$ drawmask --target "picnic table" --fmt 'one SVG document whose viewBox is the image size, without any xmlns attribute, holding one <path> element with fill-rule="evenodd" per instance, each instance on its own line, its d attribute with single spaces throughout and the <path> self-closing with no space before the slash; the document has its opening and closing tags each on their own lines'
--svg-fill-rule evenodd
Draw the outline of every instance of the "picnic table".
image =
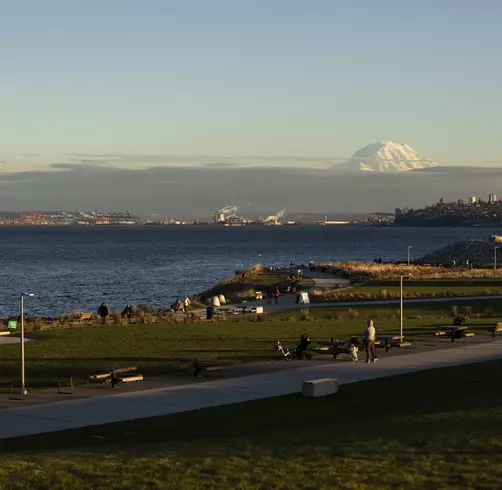
<svg viewBox="0 0 502 490">
<path fill-rule="evenodd" d="M 180 362 L 175 368 L 176 371 L 189 372 L 193 372 L 195 377 L 200 377 L 200 373 L 203 372 L 217 371 L 221 370 L 221 366 L 209 365 L 205 364 L 212 361 L 218 360 L 218 356 L 182 356 L 175 359 Z M 189 366 L 184 368 L 183 369 L 182 363 Z"/>
<path fill-rule="evenodd" d="M 122 368 L 114 368 L 109 370 L 96 372 L 88 377 L 88 381 L 92 383 L 111 383 L 113 389 L 115 385 L 121 383 L 128 383 L 132 382 L 143 381 L 143 375 L 135 372 L 137 369 L 137 367 L 124 367 Z"/>
<path fill-rule="evenodd" d="M 332 338 L 328 340 L 319 340 L 315 342 L 322 347 L 315 349 L 317 353 L 321 354 L 325 354 L 332 355 L 334 360 L 336 359 L 339 354 L 349 354 L 349 340 L 341 340 Z"/>
<path fill-rule="evenodd" d="M 472 333 L 467 333 L 468 328 L 467 326 L 451 325 L 446 326 L 441 326 L 436 333 L 436 335 L 441 335 L 441 331 L 449 331 L 449 336 L 452 343 L 457 339 L 468 337 L 472 337 L 476 334 Z"/>
<path fill-rule="evenodd" d="M 379 345 L 383 342 L 387 353 L 391 347 L 395 346 L 404 347 L 411 345 L 409 342 L 404 342 L 404 336 L 398 335 L 393 335 L 391 334 L 387 335 L 376 335 L 376 340 L 375 344 Z"/>
</svg>

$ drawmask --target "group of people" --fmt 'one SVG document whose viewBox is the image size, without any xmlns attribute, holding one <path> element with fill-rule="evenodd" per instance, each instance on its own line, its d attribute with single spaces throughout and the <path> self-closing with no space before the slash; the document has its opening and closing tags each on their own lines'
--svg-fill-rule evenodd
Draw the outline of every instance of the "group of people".
<svg viewBox="0 0 502 490">
<path fill-rule="evenodd" d="M 104 302 L 103 302 L 98 309 L 98 314 L 101 318 L 103 324 L 105 324 L 110 312 L 108 307 L 106 303 Z M 128 322 L 131 323 L 132 313 L 133 315 L 133 309 L 131 305 L 127 304 L 121 314 L 122 318 L 127 318 Z"/>
<path fill-rule="evenodd" d="M 174 304 L 171 305 L 171 309 L 175 311 L 181 311 L 185 314 L 190 304 L 190 300 L 187 295 L 183 297 L 185 298 L 181 299 L 178 296 Z"/>
<path fill-rule="evenodd" d="M 280 292 L 277 286 L 275 289 L 271 288 L 268 289 L 266 293 L 267 304 L 272 304 L 272 299 L 275 298 L 275 304 L 279 303 Z"/>
<path fill-rule="evenodd" d="M 185 296 L 183 299 L 177 298 L 175 302 L 171 307 L 175 311 L 179 311 L 186 312 L 190 304 L 190 300 L 188 296 Z M 100 316 L 103 324 L 105 324 L 106 320 L 110 313 L 110 311 L 106 303 L 104 301 L 99 307 L 97 311 L 98 315 Z M 128 323 L 131 323 L 132 318 L 133 314 L 133 307 L 129 304 L 127 304 L 121 314 L 121 318 L 127 318 Z"/>
</svg>

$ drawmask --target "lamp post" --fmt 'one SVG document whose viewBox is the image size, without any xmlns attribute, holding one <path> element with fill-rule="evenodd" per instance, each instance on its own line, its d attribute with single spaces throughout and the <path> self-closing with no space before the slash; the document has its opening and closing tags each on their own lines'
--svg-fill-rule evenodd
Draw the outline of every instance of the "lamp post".
<svg viewBox="0 0 502 490">
<path fill-rule="evenodd" d="M 408 246 L 407 248 L 408 256 L 408 268 L 410 265 L 410 253 L 412 246 Z"/>
<path fill-rule="evenodd" d="M 400 332 L 401 340 L 403 337 L 403 288 L 403 277 L 406 276 L 410 276 L 410 274 L 406 274 L 402 273 L 400 275 Z"/>
<path fill-rule="evenodd" d="M 25 382 L 25 365 L 24 342 L 24 297 L 33 297 L 35 294 L 31 293 L 24 292 L 20 294 L 20 303 L 21 325 L 20 350 L 21 366 L 21 389 L 23 394 L 26 395 L 27 393 Z"/>
<path fill-rule="evenodd" d="M 494 270 L 498 269 L 497 268 L 497 249 L 500 247 L 496 246 L 494 248 Z"/>
</svg>

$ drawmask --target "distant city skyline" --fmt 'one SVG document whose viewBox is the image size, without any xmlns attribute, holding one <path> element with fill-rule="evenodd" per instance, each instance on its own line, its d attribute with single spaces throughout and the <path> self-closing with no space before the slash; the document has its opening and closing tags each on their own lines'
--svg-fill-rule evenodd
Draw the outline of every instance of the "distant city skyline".
<svg viewBox="0 0 502 490">
<path fill-rule="evenodd" d="M 188 0 L 184 2 L 118 0 L 77 2 L 27 0 L 23 2 L 2 2 L 0 53 L 3 74 L 0 83 L 1 172 L 59 170 L 70 164 L 104 165 L 138 169 L 166 165 L 261 166 L 272 165 L 325 167 L 327 159 L 342 161 L 365 145 L 382 139 L 405 143 L 443 165 L 502 165 L 502 142 L 499 137 L 500 124 L 502 68 L 498 51 L 502 41 L 499 20 L 502 16 L 501 2 L 456 0 L 425 0 L 418 3 L 395 0 L 315 1 L 286 0 L 248 2 Z"/>
</svg>

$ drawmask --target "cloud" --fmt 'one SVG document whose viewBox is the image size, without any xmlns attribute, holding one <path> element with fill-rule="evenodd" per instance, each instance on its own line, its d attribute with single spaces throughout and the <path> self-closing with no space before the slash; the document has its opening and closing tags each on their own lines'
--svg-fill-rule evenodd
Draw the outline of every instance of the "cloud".
<svg viewBox="0 0 502 490">
<path fill-rule="evenodd" d="M 213 162 L 211 163 L 207 163 L 206 162 L 205 167 L 216 168 L 223 168 L 234 167 L 237 165 L 233 162 Z"/>
<path fill-rule="evenodd" d="M 43 171 L 16 172 L 0 174 L 0 209 L 67 209 L 130 210 L 141 214 L 160 213 L 175 217 L 196 216 L 210 218 L 214 211 L 229 203 L 246 204 L 245 214 L 265 215 L 274 214 L 280 209 L 306 213 L 355 212 L 393 211 L 395 207 L 418 207 L 436 202 L 441 197 L 453 201 L 459 198 L 466 199 L 469 195 L 484 196 L 502 186 L 502 169 L 453 167 L 392 174 L 365 173 L 341 176 L 328 170 L 297 167 L 263 167 L 257 172 L 255 167 L 222 166 L 174 167 L 154 166 L 139 170 L 60 161 Z"/>
</svg>

